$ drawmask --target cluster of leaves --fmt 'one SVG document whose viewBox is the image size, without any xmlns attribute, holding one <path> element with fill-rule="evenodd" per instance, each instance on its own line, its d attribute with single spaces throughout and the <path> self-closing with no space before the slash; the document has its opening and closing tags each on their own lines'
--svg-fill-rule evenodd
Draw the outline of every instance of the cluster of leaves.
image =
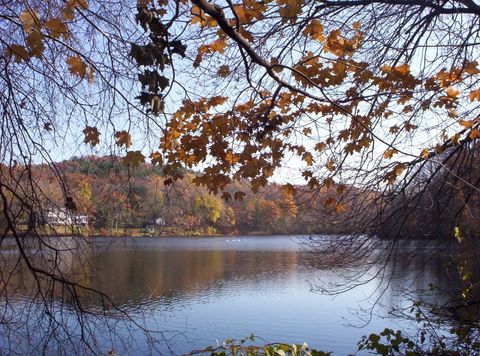
<svg viewBox="0 0 480 356">
<path fill-rule="evenodd" d="M 144 70 L 138 75 L 138 79 L 142 87 L 142 91 L 137 98 L 143 106 L 148 106 L 147 112 L 152 112 L 155 116 L 164 112 L 164 95 L 161 93 L 171 85 L 169 79 L 159 73 L 164 71 L 166 65 L 171 65 L 172 61 L 171 55 L 176 53 L 182 57 L 185 57 L 186 46 L 179 40 L 169 41 L 168 27 L 162 22 L 161 18 L 165 11 L 161 9 L 157 9 L 154 2 L 147 1 L 138 3 L 136 18 L 137 22 L 145 31 L 149 31 L 149 43 L 143 45 L 139 45 L 134 43 L 131 46 L 130 56 L 134 59 L 137 65 Z M 158 5 L 166 5 L 168 1 L 160 1 Z"/>
<path fill-rule="evenodd" d="M 253 343 L 259 338 L 252 334 L 250 337 L 238 340 L 230 339 L 226 340 L 221 346 L 213 347 L 207 347 L 206 349 L 193 351 L 188 355 L 207 355 L 218 356 L 235 355 L 244 356 L 249 355 L 282 356 L 330 356 L 332 352 L 327 352 L 319 351 L 309 347 L 306 343 L 301 344 L 270 343 L 260 346 L 248 343 Z"/>
<path fill-rule="evenodd" d="M 69 0 L 65 2 L 53 2 L 49 1 L 49 6 L 42 8 L 43 13 L 38 13 L 33 7 L 27 7 L 18 17 L 21 23 L 24 33 L 24 42 L 10 43 L 6 45 L 6 52 L 7 56 L 12 57 L 17 64 L 24 62 L 28 62 L 33 58 L 42 59 L 46 54 L 47 49 L 50 44 L 63 43 L 68 44 L 71 39 L 69 24 L 74 21 L 77 11 L 88 10 L 89 6 L 88 0 Z M 65 60 L 71 74 L 81 78 L 85 78 L 92 83 L 94 77 L 94 68 L 86 62 L 85 58 L 82 54 L 71 51 Z"/>
</svg>

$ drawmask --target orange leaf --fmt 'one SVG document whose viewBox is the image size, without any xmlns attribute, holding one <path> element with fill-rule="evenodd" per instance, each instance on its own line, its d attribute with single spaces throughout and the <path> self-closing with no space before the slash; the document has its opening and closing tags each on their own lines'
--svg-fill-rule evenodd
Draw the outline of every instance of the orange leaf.
<svg viewBox="0 0 480 356">
<path fill-rule="evenodd" d="M 131 136 L 127 131 L 119 131 L 115 133 L 116 143 L 119 146 L 124 146 L 127 148 L 128 148 L 132 145 L 132 141 Z"/>
<path fill-rule="evenodd" d="M 309 36 L 318 41 L 323 42 L 325 38 L 324 35 L 324 28 L 323 26 L 318 19 L 313 19 L 305 28 L 303 32 L 304 35 Z"/>
<path fill-rule="evenodd" d="M 69 69 L 71 73 L 80 77 L 83 78 L 86 76 L 87 72 L 87 66 L 79 56 L 72 56 L 67 59 L 66 62 L 69 66 Z"/>
</svg>

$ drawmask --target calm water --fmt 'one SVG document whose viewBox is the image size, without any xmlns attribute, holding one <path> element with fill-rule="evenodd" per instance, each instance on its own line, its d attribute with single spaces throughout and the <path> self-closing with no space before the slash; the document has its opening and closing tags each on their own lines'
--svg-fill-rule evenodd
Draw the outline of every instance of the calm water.
<svg viewBox="0 0 480 356">
<path fill-rule="evenodd" d="M 408 258 L 401 258 L 396 262 L 397 278 L 387 284 L 378 277 L 360 287 L 336 296 L 326 296 L 315 292 L 315 287 L 322 282 L 336 283 L 338 271 L 320 270 L 305 263 L 308 252 L 297 237 L 238 237 L 193 238 L 149 238 L 121 239 L 99 238 L 83 249 L 89 254 L 88 262 L 79 260 L 76 242 L 63 241 L 71 250 L 65 249 L 61 268 L 66 274 L 91 287 L 99 289 L 109 295 L 120 308 L 128 311 L 140 325 L 153 330 L 162 330 L 163 334 L 155 334 L 156 340 L 168 339 L 168 346 L 160 341 L 159 350 L 166 353 L 173 352 L 179 354 L 221 342 L 229 338 L 242 338 L 253 333 L 268 342 L 307 343 L 316 348 L 342 355 L 355 351 L 357 342 L 362 335 L 380 331 L 387 327 L 407 329 L 410 325 L 388 316 L 385 308 L 378 307 L 370 314 L 372 303 L 389 308 L 411 304 L 400 292 L 406 287 L 417 289 L 427 288 L 430 283 L 441 284 L 445 278 L 443 261 L 437 259 L 429 262 L 420 273 L 412 274 Z M 122 354 L 140 354 L 148 352 L 149 344 L 138 329 L 117 328 L 120 338 L 131 340 L 132 344 L 121 345 L 105 339 L 100 326 L 92 324 L 93 330 L 97 327 L 101 350 L 113 347 Z M 101 303 L 92 299 L 86 304 L 92 311 L 99 310 Z M 17 303 L 22 303 L 21 293 L 30 297 L 26 288 L 17 290 Z M 7 338 L 4 332 L 1 339 L 4 344 Z M 113 317 L 110 326 L 119 320 Z"/>
</svg>

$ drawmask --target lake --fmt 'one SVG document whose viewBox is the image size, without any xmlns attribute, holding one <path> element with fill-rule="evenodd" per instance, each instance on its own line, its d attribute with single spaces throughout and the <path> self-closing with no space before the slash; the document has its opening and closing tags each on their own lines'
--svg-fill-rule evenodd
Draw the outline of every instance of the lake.
<svg viewBox="0 0 480 356">
<path fill-rule="evenodd" d="M 82 304 L 87 311 L 100 314 L 107 306 L 112 311 L 105 315 L 105 323 L 97 322 L 93 316 L 80 321 L 75 317 L 76 301 L 68 297 L 68 290 L 52 292 L 55 300 L 49 308 L 71 328 L 60 333 L 66 338 L 73 336 L 78 341 L 78 321 L 88 324 L 87 332 L 97 338 L 99 350 L 113 349 L 120 354 L 147 354 L 154 342 L 157 352 L 180 354 L 219 343 L 230 338 L 238 339 L 254 334 L 267 342 L 307 343 L 315 348 L 341 355 L 355 352 L 357 343 L 362 335 L 380 331 L 387 327 L 409 330 L 412 324 L 389 316 L 388 309 L 409 306 L 412 302 L 402 293 L 406 287 L 413 291 L 427 289 L 430 283 L 441 285 L 446 283 L 445 265 L 439 254 L 414 273 L 411 262 L 418 257 L 408 253 L 395 261 L 396 277 L 387 281 L 372 270 L 370 282 L 338 295 L 321 295 L 317 288 L 327 283 L 335 285 L 341 282 L 338 275 L 341 270 L 318 269 L 309 262 L 310 249 L 302 243 L 309 239 L 296 236 L 272 236 L 252 237 L 236 236 L 231 237 L 153 238 L 98 238 L 78 241 L 72 238 L 55 239 L 50 242 L 61 252 L 56 254 L 57 264 L 62 274 L 92 288 L 99 289 L 109 296 L 120 309 L 127 312 L 138 326 L 159 332 L 152 333 L 154 340 L 145 338 L 140 328 L 127 321 L 103 299 L 84 296 Z M 0 339 L 4 350 L 15 348 L 30 353 L 32 348 L 40 348 L 42 336 L 52 330 L 33 290 L 34 282 L 23 272 L 22 277 L 16 277 L 18 286 L 10 289 L 9 300 L 17 309 L 4 312 L 3 320 L 25 317 L 29 322 L 14 332 L 3 323 L 3 331 Z M 60 336 L 45 348 L 51 354 L 59 352 L 58 345 L 63 342 Z M 3 259 L 12 264 L 17 253 L 7 250 L 4 243 Z M 28 347 L 20 334 L 28 328 L 29 335 L 35 330 Z M 80 259 L 79 248 L 86 259 Z"/>
</svg>

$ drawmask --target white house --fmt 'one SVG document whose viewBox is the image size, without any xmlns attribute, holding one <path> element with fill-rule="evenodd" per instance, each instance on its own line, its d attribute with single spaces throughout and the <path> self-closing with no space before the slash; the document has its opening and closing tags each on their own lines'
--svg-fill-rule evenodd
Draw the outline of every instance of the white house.
<svg viewBox="0 0 480 356">
<path fill-rule="evenodd" d="M 73 212 L 63 208 L 49 208 L 44 216 L 44 223 L 50 225 L 84 225 L 84 226 L 88 225 L 88 215 L 77 214 Z"/>
</svg>

